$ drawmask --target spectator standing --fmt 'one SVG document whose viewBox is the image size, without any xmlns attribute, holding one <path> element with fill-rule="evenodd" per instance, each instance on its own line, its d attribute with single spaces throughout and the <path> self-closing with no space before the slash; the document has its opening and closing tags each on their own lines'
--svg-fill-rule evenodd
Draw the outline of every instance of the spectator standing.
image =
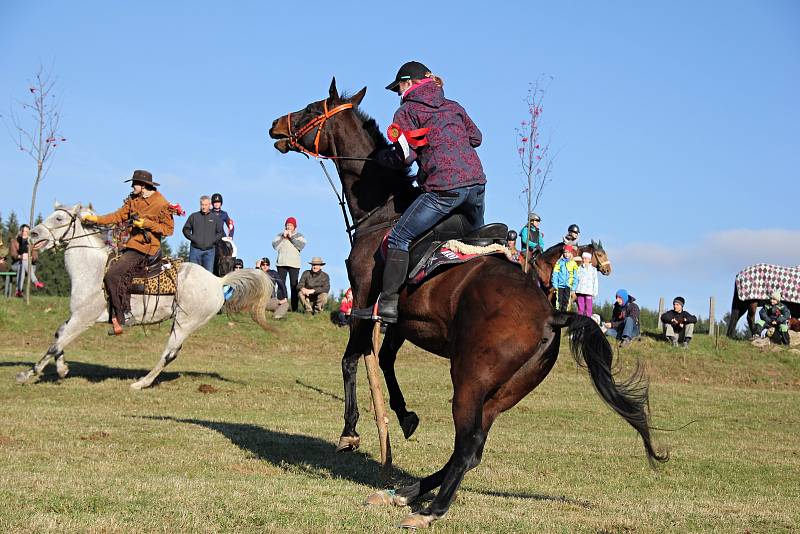
<svg viewBox="0 0 800 534">
<path fill-rule="evenodd" d="M 321 312 L 324 308 L 327 302 L 330 289 L 330 280 L 328 274 L 322 271 L 322 267 L 326 263 L 319 257 L 313 257 L 310 263 L 312 269 L 304 271 L 297 285 L 305 312 L 311 312 L 312 315 Z"/>
<path fill-rule="evenodd" d="M 213 273 L 215 253 L 215 245 L 224 235 L 222 223 L 218 216 L 211 212 L 211 201 L 208 195 L 200 196 L 200 210 L 190 215 L 183 228 L 183 234 L 190 242 L 189 261 L 202 266 L 208 271 Z"/>
<path fill-rule="evenodd" d="M 570 245 L 566 245 L 562 256 L 557 262 L 553 269 L 551 280 L 551 285 L 556 291 L 556 309 L 563 311 L 567 311 L 572 294 L 576 291 L 578 283 L 578 266 L 573 257 L 575 251 L 574 247 Z"/>
<path fill-rule="evenodd" d="M 273 318 L 277 320 L 285 318 L 289 308 L 288 296 L 285 284 L 280 278 L 277 271 L 270 269 L 270 260 L 264 256 L 259 262 L 257 267 L 266 272 L 273 282 L 273 290 L 272 295 L 267 305 L 266 309 L 273 312 Z"/>
<path fill-rule="evenodd" d="M 674 348 L 680 344 L 681 348 L 688 348 L 690 342 L 693 336 L 693 329 L 698 319 L 684 310 L 685 300 L 682 296 L 677 296 L 673 301 L 673 309 L 666 312 L 661 315 L 660 320 L 663 326 L 663 333 Z"/>
<path fill-rule="evenodd" d="M 790 338 L 788 332 L 788 324 L 791 316 L 790 311 L 786 305 L 781 302 L 781 294 L 778 290 L 772 293 L 768 303 L 763 306 L 756 321 L 756 325 L 761 328 L 760 337 L 765 338 L 769 328 L 774 328 L 775 330 L 772 340 L 777 344 L 790 344 Z"/>
<path fill-rule="evenodd" d="M 578 283 L 575 291 L 577 304 L 578 314 L 591 317 L 593 313 L 593 298 L 596 298 L 598 294 L 598 280 L 597 269 L 591 264 L 592 254 L 588 252 L 584 252 L 581 257 L 582 263 L 578 270 Z"/>
<path fill-rule="evenodd" d="M 628 294 L 627 290 L 621 289 L 616 292 L 615 303 L 612 312 L 611 321 L 604 323 L 606 329 L 606 335 L 620 340 L 620 348 L 629 345 L 632 340 L 640 335 L 640 311 L 634 297 Z"/>
<path fill-rule="evenodd" d="M 291 291 L 291 309 L 296 312 L 298 309 L 298 277 L 301 264 L 300 253 L 306 244 L 306 239 L 301 233 L 297 231 L 297 220 L 293 217 L 288 217 L 285 222 L 284 230 L 273 239 L 272 246 L 278 253 L 276 264 L 278 274 L 280 279 L 285 283 L 288 274 Z"/>
<path fill-rule="evenodd" d="M 544 250 L 544 234 L 540 229 L 541 217 L 532 211 L 529 215 L 529 220 L 531 228 L 530 237 L 528 234 L 528 227 L 527 223 L 519 232 L 521 253 L 525 255 L 526 259 L 530 261 L 531 257 L 539 254 Z M 528 253 L 529 249 L 531 252 L 530 256 Z"/>
<path fill-rule="evenodd" d="M 580 230 L 577 224 L 571 224 L 568 228 L 567 234 L 563 237 L 563 243 L 566 245 L 571 245 L 574 247 L 578 248 L 578 241 L 580 233 Z"/>
<path fill-rule="evenodd" d="M 340 304 L 339 310 L 337 313 L 337 326 L 344 326 L 350 323 L 353 304 L 353 296 L 352 289 L 348 288 L 344 295 Z"/>
<path fill-rule="evenodd" d="M 29 262 L 31 263 L 31 281 L 37 289 L 43 288 L 44 284 L 38 280 L 35 273 L 36 265 L 38 261 L 38 253 L 29 246 L 29 236 L 30 228 L 28 224 L 23 224 L 20 229 L 17 237 L 10 242 L 9 252 L 12 262 L 12 269 L 17 272 L 17 284 L 16 297 L 22 297 L 24 284 Z"/>
<path fill-rule="evenodd" d="M 219 193 L 214 193 L 211 197 L 212 211 L 221 221 L 227 237 L 234 238 L 234 222 L 227 212 L 221 209 L 223 202 L 223 196 Z"/>
</svg>

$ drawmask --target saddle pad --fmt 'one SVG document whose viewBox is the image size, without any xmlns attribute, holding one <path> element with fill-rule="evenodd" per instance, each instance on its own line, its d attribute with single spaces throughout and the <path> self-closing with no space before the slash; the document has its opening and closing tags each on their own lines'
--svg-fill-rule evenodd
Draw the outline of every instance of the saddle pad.
<svg viewBox="0 0 800 534">
<path fill-rule="evenodd" d="M 439 249 L 430 256 L 422 269 L 419 270 L 413 277 L 409 279 L 409 283 L 418 284 L 424 280 L 440 267 L 446 265 L 462 263 L 481 256 L 501 254 L 517 265 L 520 264 L 513 259 L 512 252 L 508 248 L 498 244 L 493 244 L 485 246 L 478 246 L 466 244 L 456 240 L 449 240 L 439 247 Z"/>
<path fill-rule="evenodd" d="M 146 277 L 133 277 L 130 290 L 130 294 L 157 295 L 175 295 L 177 287 L 177 271 L 183 260 L 179 258 L 171 258 L 162 260 L 161 267 L 161 271 L 156 274 L 152 274 Z"/>
<path fill-rule="evenodd" d="M 768 300 L 771 293 L 777 290 L 781 292 L 782 300 L 794 303 L 800 303 L 800 267 L 789 267 L 767 264 L 757 264 L 744 269 L 736 275 L 736 286 L 738 295 L 741 300 Z"/>
</svg>

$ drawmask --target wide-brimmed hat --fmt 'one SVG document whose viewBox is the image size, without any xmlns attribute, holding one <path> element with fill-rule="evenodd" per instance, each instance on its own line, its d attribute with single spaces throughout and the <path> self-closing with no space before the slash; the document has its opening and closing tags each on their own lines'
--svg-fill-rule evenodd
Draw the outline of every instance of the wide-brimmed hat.
<svg viewBox="0 0 800 534">
<path fill-rule="evenodd" d="M 416 61 L 410 61 L 401 66 L 396 75 L 395 80 L 385 87 L 394 93 L 397 89 L 401 81 L 419 79 L 423 79 L 431 71 L 423 64 Z"/>
<path fill-rule="evenodd" d="M 321 257 L 313 257 L 311 261 L 309 263 L 312 265 L 324 265 L 326 264 Z"/>
<path fill-rule="evenodd" d="M 141 183 L 146 185 L 159 186 L 160 184 L 153 181 L 151 173 L 145 170 L 134 170 L 132 178 L 124 181 L 125 182 Z"/>
</svg>

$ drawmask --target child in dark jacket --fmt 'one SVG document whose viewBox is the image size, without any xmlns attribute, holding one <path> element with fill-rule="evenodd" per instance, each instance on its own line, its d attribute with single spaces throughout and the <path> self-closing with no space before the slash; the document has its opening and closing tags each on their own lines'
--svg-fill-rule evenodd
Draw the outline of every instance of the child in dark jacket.
<svg viewBox="0 0 800 534">
<path fill-rule="evenodd" d="M 761 338 L 766 337 L 769 328 L 774 328 L 773 341 L 777 344 L 790 344 L 789 329 L 790 310 L 781 300 L 781 294 L 778 290 L 771 294 L 769 302 L 763 306 L 756 321 L 756 325 L 761 328 L 760 334 Z"/>
<path fill-rule="evenodd" d="M 638 305 L 634 302 L 635 298 L 629 294 L 625 289 L 619 289 L 616 294 L 616 301 L 613 308 L 611 321 L 605 323 L 606 329 L 606 335 L 620 340 L 620 346 L 623 347 L 629 345 L 631 340 L 639 336 L 640 330 L 639 322 L 640 312 Z"/>
<path fill-rule="evenodd" d="M 482 135 L 462 106 L 444 97 L 441 79 L 433 75 L 425 65 L 413 60 L 400 67 L 395 80 L 385 88 L 400 95 L 401 105 L 394 115 L 393 123 L 389 128 L 389 139 L 395 144 L 378 155 L 379 161 L 388 166 L 409 166 L 416 161 L 420 169 L 417 180 L 423 192 L 406 210 L 388 236 L 388 247 L 382 279 L 382 289 L 378 302 L 378 314 L 385 323 L 397 322 L 397 303 L 399 290 L 406 278 L 409 259 L 408 249 L 411 242 L 456 209 L 464 215 L 473 229 L 483 225 L 485 173 L 475 148 L 481 144 Z M 371 316 L 372 308 L 353 312 L 356 317 Z"/>
</svg>

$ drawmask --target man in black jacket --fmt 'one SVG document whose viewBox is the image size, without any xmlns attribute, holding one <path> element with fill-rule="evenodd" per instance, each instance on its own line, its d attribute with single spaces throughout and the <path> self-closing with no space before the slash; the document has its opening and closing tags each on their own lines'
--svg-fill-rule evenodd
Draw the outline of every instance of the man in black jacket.
<svg viewBox="0 0 800 534">
<path fill-rule="evenodd" d="M 673 347 L 677 347 L 680 343 L 681 348 L 688 348 L 690 342 L 692 338 L 694 325 L 698 319 L 684 310 L 685 299 L 678 295 L 673 301 L 673 310 L 670 310 L 661 315 L 660 319 L 663 326 L 663 331 L 667 339 Z"/>
<path fill-rule="evenodd" d="M 200 198 L 200 211 L 191 214 L 183 227 L 183 234 L 190 242 L 189 261 L 200 265 L 210 272 L 213 272 L 215 253 L 215 245 L 224 235 L 223 225 L 218 216 L 211 212 L 211 202 L 209 197 L 205 195 Z"/>
</svg>

